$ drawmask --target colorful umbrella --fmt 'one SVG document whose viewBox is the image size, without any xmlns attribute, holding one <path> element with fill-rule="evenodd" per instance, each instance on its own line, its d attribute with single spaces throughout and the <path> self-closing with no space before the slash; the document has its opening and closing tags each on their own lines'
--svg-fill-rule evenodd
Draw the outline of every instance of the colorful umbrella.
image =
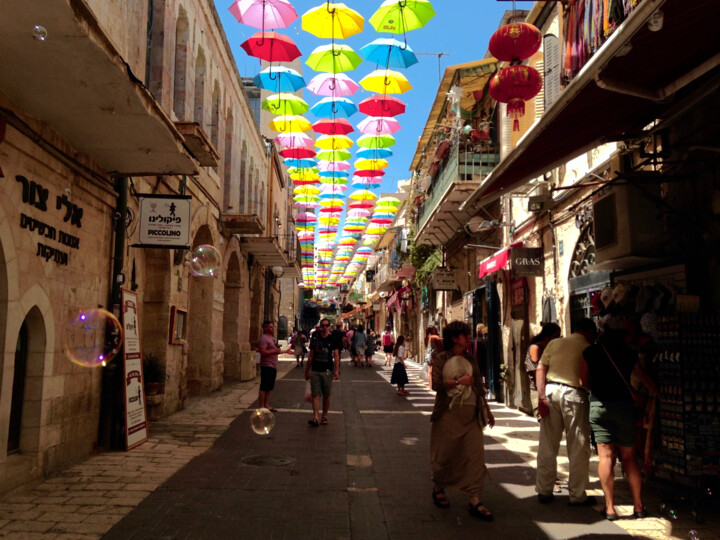
<svg viewBox="0 0 720 540">
<path fill-rule="evenodd" d="M 295 10 L 289 1 L 285 0 L 237 0 L 230 6 L 229 10 L 238 22 L 264 30 L 266 28 L 287 28 L 298 16 Z"/>
<path fill-rule="evenodd" d="M 343 207 L 345 203 L 346 202 L 342 199 L 338 198 L 327 198 L 329 199 L 324 199 L 320 201 L 320 205 L 324 207 Z"/>
<path fill-rule="evenodd" d="M 294 158 L 296 159 L 311 158 L 315 157 L 316 151 L 311 147 L 288 147 L 278 152 L 281 157 L 290 159 Z"/>
<path fill-rule="evenodd" d="M 354 165 L 356 169 L 367 170 L 377 170 L 386 168 L 389 165 L 387 161 L 383 159 L 359 159 L 355 161 Z"/>
<path fill-rule="evenodd" d="M 357 218 L 366 218 L 371 216 L 371 211 L 366 209 L 355 209 L 347 211 L 347 215 L 348 219 Z"/>
<path fill-rule="evenodd" d="M 312 126 L 308 120 L 302 116 L 288 115 L 283 115 L 275 118 L 269 123 L 269 127 L 274 130 L 280 132 L 296 132 L 298 131 L 303 132 L 312 130 Z"/>
<path fill-rule="evenodd" d="M 337 115 L 343 115 L 346 117 L 350 117 L 358 111 L 358 107 L 349 99 L 341 97 L 326 97 L 321 100 L 310 109 L 313 114 L 318 117 L 333 117 Z"/>
<path fill-rule="evenodd" d="M 387 148 L 396 144 L 395 138 L 390 135 L 373 135 L 367 134 L 358 138 L 356 142 L 359 147 L 375 149 L 373 148 Z"/>
<path fill-rule="evenodd" d="M 352 95 L 360 88 L 358 84 L 349 77 L 343 73 L 319 73 L 308 83 L 307 88 L 316 95 L 327 96 L 333 96 L 342 97 Z"/>
<path fill-rule="evenodd" d="M 343 193 L 349 188 L 343 185 L 326 184 L 322 186 L 321 193 L 321 198 L 329 198 L 336 197 L 342 199 L 346 197 Z"/>
<path fill-rule="evenodd" d="M 280 115 L 296 115 L 306 113 L 309 109 L 309 105 L 306 101 L 292 93 L 279 93 L 268 96 L 261 104 L 261 108 L 273 114 Z"/>
<path fill-rule="evenodd" d="M 322 119 L 316 122 L 312 125 L 312 129 L 317 133 L 329 135 L 346 135 L 354 130 L 348 121 L 340 118 L 341 119 Z"/>
<path fill-rule="evenodd" d="M 250 56 L 271 62 L 289 62 L 301 56 L 301 53 L 295 44 L 289 37 L 273 32 L 258 32 L 240 45 L 246 52 Z"/>
<path fill-rule="evenodd" d="M 299 223 L 304 223 L 314 222 L 318 219 L 317 218 L 314 213 L 306 212 L 302 212 L 304 213 L 300 213 L 295 216 L 295 221 Z"/>
<path fill-rule="evenodd" d="M 368 148 L 364 148 L 357 151 L 356 154 L 358 158 L 374 159 L 378 159 L 390 157 L 394 154 L 391 150 L 382 148 L 374 149 Z"/>
<path fill-rule="evenodd" d="M 320 38 L 338 39 L 344 39 L 363 31 L 364 18 L 357 12 L 348 7 L 342 3 L 332 3 L 328 1 L 319 6 L 309 9 L 302 17 L 302 29 Z"/>
<path fill-rule="evenodd" d="M 361 57 L 350 47 L 346 45 L 332 43 L 328 45 L 320 46 L 314 49 L 306 61 L 306 64 L 315 71 L 337 74 L 342 72 L 354 70 L 362 61 Z"/>
<path fill-rule="evenodd" d="M 402 205 L 402 201 L 394 197 L 381 197 L 377 202 L 378 206 L 398 207 Z"/>
<path fill-rule="evenodd" d="M 312 186 L 298 186 L 293 189 L 293 193 L 297 195 L 317 195 L 320 193 L 320 189 L 316 187 Z"/>
<path fill-rule="evenodd" d="M 381 170 L 356 170 L 355 172 L 355 176 L 366 177 L 380 177 L 385 175 L 385 171 Z"/>
<path fill-rule="evenodd" d="M 253 79 L 257 87 L 268 90 L 278 92 L 295 92 L 305 87 L 306 83 L 302 75 L 293 69 L 281 66 L 272 66 L 259 72 Z"/>
<path fill-rule="evenodd" d="M 344 135 L 324 135 L 315 140 L 315 146 L 322 149 L 334 150 L 347 149 L 353 146 L 354 142 L 348 137 Z"/>
<path fill-rule="evenodd" d="M 413 88 L 412 87 L 406 77 L 402 74 L 396 71 L 386 69 L 382 70 L 375 70 L 363 78 L 359 84 L 366 90 L 380 94 L 401 94 Z"/>
<path fill-rule="evenodd" d="M 350 198 L 359 201 L 373 201 L 379 197 L 372 192 L 368 190 L 358 190 L 350 194 Z"/>
<path fill-rule="evenodd" d="M 378 32 L 403 33 L 423 27 L 430 19 L 434 17 L 435 12 L 429 0 L 385 0 L 378 10 L 373 14 L 369 20 L 372 25 Z"/>
<path fill-rule="evenodd" d="M 321 160 L 330 161 L 341 161 L 345 160 L 350 159 L 352 155 L 350 151 L 344 150 L 322 150 L 317 155 L 317 159 Z"/>
<path fill-rule="evenodd" d="M 379 38 L 366 45 L 359 50 L 360 54 L 368 61 L 375 63 L 386 68 L 396 68 L 405 69 L 417 63 L 418 59 L 412 50 L 409 45 L 393 38 Z"/>
<path fill-rule="evenodd" d="M 346 161 L 331 161 L 320 160 L 318 163 L 318 169 L 321 171 L 340 171 L 349 170 L 352 166 Z"/>
<path fill-rule="evenodd" d="M 282 161 L 287 166 L 291 168 L 287 172 L 291 173 L 298 169 L 311 169 L 316 166 L 316 162 L 314 159 L 304 158 L 287 158 Z"/>
<path fill-rule="evenodd" d="M 359 103 L 358 109 L 364 114 L 377 117 L 393 117 L 405 113 L 406 109 L 405 103 L 395 97 L 380 94 L 367 98 Z"/>
<path fill-rule="evenodd" d="M 393 118 L 379 117 L 367 117 L 357 125 L 359 131 L 366 134 L 375 134 L 382 135 L 393 134 L 402 128 L 399 122 Z"/>
<path fill-rule="evenodd" d="M 312 146 L 314 142 L 314 139 L 306 133 L 298 132 L 291 132 L 287 133 L 282 133 L 275 137 L 275 141 L 282 146 L 291 147 L 295 147 Z"/>
</svg>

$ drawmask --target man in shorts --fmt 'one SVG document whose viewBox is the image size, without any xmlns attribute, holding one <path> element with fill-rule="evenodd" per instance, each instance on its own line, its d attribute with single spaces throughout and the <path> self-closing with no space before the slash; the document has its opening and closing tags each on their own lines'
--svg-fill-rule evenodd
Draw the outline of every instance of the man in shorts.
<svg viewBox="0 0 720 540">
<path fill-rule="evenodd" d="M 332 381 L 339 379 L 340 357 L 337 341 L 330 335 L 330 321 L 325 318 L 320 321 L 320 332 L 316 332 L 311 339 L 310 343 L 308 360 L 305 372 L 305 379 L 310 381 L 311 387 L 313 410 L 313 418 L 307 422 L 312 427 L 328 424 L 327 414 L 329 409 Z M 320 399 L 321 395 L 323 399 L 322 406 L 322 415 L 319 419 Z"/>
<path fill-rule="evenodd" d="M 269 400 L 270 394 L 274 387 L 277 373 L 278 359 L 278 354 L 289 354 L 292 349 L 284 351 L 278 346 L 274 339 L 274 324 L 270 321 L 264 321 L 262 325 L 263 333 L 260 338 L 258 347 L 260 354 L 260 373 L 261 377 L 259 391 L 259 407 L 268 409 L 272 412 L 277 412 L 277 409 L 269 407 Z"/>
</svg>

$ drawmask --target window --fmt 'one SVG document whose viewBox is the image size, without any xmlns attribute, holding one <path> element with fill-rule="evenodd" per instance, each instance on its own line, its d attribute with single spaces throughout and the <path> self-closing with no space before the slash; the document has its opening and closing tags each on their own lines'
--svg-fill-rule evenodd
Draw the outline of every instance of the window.
<svg viewBox="0 0 720 540">
<path fill-rule="evenodd" d="M 194 110 L 193 121 L 200 125 L 204 129 L 205 125 L 204 116 L 204 101 L 205 87 L 206 65 L 205 56 L 203 50 L 199 49 L 195 65 L 195 83 Z"/>
<path fill-rule="evenodd" d="M 185 120 L 186 81 L 187 59 L 187 50 L 189 29 L 188 20 L 184 10 L 181 6 L 176 28 L 175 45 L 174 77 L 173 96 L 173 110 L 178 120 Z"/>
<path fill-rule="evenodd" d="M 170 326 L 170 337 L 169 342 L 172 344 L 184 344 L 186 340 L 186 336 L 187 330 L 186 325 L 187 315 L 187 311 L 178 308 L 174 306 L 171 307 Z"/>
</svg>

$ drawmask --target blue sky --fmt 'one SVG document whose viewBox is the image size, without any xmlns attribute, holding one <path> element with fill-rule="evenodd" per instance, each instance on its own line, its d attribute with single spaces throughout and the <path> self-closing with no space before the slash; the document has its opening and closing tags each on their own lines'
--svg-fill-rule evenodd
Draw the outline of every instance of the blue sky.
<svg viewBox="0 0 720 540">
<path fill-rule="evenodd" d="M 407 33 L 407 41 L 416 53 L 446 53 L 441 59 L 442 72 L 448 66 L 480 59 L 485 55 L 489 38 L 497 28 L 505 11 L 513 8 L 513 2 L 494 0 L 436 0 L 432 2 L 437 15 L 423 28 Z M 407 112 L 397 117 L 403 128 L 395 134 L 397 142 L 382 184 L 377 192 L 395 192 L 398 181 L 409 178 L 409 167 L 420 135 L 425 124 L 437 91 L 439 81 L 437 56 L 418 55 L 419 63 L 403 71 L 414 88 L 404 94 L 395 96 L 407 103 Z M 254 76 L 260 69 L 259 60 L 246 55 L 239 45 L 258 30 L 237 22 L 228 10 L 233 0 L 214 0 L 219 13 L 241 76 Z M 308 9 L 322 4 L 321 0 L 295 0 L 291 2 L 300 16 L 289 28 L 277 30 L 293 39 L 303 54 L 302 62 L 316 46 L 328 44 L 330 40 L 318 38 L 301 30 L 301 17 Z M 345 4 L 362 14 L 366 19 L 364 32 L 338 42 L 349 45 L 357 51 L 364 45 L 380 37 L 392 37 L 387 34 L 378 34 L 367 21 L 383 0 L 346 0 Z M 355 70 L 346 74 L 357 81 L 376 68 L 375 64 L 364 62 Z M 351 99 L 357 103 L 373 94 L 361 89 Z M 305 91 L 304 96 L 311 106 L 321 98 Z M 366 117 L 358 112 L 349 119 L 354 126 Z M 303 64 L 304 77 L 308 82 L 315 73 Z M 516 2 L 517 9 L 529 9 L 533 2 Z M 349 135 L 355 140 L 360 134 L 356 131 Z M 307 116 L 314 123 L 315 117 L 309 112 Z"/>
</svg>

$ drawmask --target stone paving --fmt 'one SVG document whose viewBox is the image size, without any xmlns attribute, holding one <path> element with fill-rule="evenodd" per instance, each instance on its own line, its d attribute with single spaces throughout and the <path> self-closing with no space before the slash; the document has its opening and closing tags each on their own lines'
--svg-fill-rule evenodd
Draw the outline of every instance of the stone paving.
<svg viewBox="0 0 720 540">
<path fill-rule="evenodd" d="M 149 441 L 130 452 L 104 453 L 90 458 L 30 488 L 16 491 L 0 499 L 0 537 L 9 539 L 158 538 L 321 538 L 458 538 L 476 531 L 493 537 L 560 538 L 631 535 L 640 538 L 686 538 L 692 528 L 702 540 L 720 538 L 717 513 L 706 512 L 704 525 L 694 523 L 687 503 L 675 504 L 680 518 L 674 522 L 657 515 L 661 497 L 671 495 L 670 486 L 646 486 L 644 496 L 652 517 L 640 520 L 622 519 L 612 524 L 597 517 L 597 509 L 567 509 L 562 492 L 551 506 L 537 505 L 532 491 L 538 428 L 535 419 L 493 403 L 498 425 L 487 433 L 486 453 L 490 475 L 486 501 L 496 514 L 495 524 L 479 524 L 468 519 L 460 497 L 451 493 L 452 512 L 437 510 L 429 501 L 427 447 L 432 396 L 417 364 L 409 363 L 411 395 L 400 399 L 388 386 L 390 371 L 377 365 L 375 370 L 352 368 L 344 361 L 341 381 L 334 391 L 331 425 L 309 433 L 306 423 L 309 405 L 301 401 L 302 373 L 289 358 L 284 356 L 271 404 L 279 408 L 278 425 L 269 437 L 254 436 L 247 426 L 247 411 L 257 399 L 257 381 L 228 384 L 220 392 L 187 400 L 186 409 L 151 425 Z M 272 454 L 289 455 L 292 469 L 238 466 L 243 458 Z M 625 516 L 633 511 L 625 482 L 617 480 L 618 513 Z M 258 509 L 272 507 L 279 500 L 283 506 L 248 527 L 242 521 Z M 327 509 L 313 529 L 310 514 L 318 507 Z M 560 457 L 560 477 L 567 473 L 567 460 Z M 597 477 L 591 477 L 593 492 L 601 497 Z M 593 475 L 598 461 L 593 457 Z"/>
</svg>

